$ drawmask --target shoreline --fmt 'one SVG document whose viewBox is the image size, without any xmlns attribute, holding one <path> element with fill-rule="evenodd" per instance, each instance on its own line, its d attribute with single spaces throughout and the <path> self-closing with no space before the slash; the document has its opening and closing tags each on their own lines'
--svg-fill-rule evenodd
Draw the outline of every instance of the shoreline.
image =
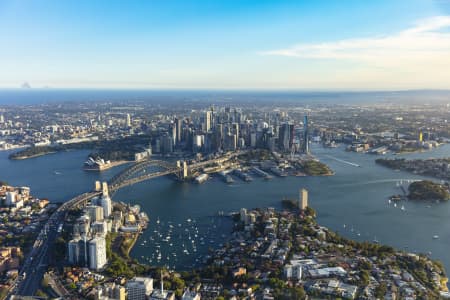
<svg viewBox="0 0 450 300">
<path fill-rule="evenodd" d="M 24 160 L 38 157 L 43 156 L 50 154 L 53 154 L 59 152 L 57 151 L 49 151 L 51 152 L 40 153 L 28 156 L 11 157 L 10 159 L 13 160 Z"/>
</svg>

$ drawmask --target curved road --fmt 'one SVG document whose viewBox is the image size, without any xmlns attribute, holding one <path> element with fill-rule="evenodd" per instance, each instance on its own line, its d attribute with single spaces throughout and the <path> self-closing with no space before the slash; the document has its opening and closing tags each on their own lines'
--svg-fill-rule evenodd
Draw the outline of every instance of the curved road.
<svg viewBox="0 0 450 300">
<path fill-rule="evenodd" d="M 55 241 L 59 233 L 58 228 L 63 225 L 66 213 L 70 209 L 79 205 L 99 195 L 99 192 L 89 192 L 78 196 L 63 204 L 51 215 L 47 222 L 42 228 L 31 251 L 26 258 L 18 277 L 16 281 L 13 285 L 9 296 L 14 295 L 34 295 L 39 288 L 44 274 L 47 270 L 49 255 L 49 248 L 53 247 Z"/>
</svg>

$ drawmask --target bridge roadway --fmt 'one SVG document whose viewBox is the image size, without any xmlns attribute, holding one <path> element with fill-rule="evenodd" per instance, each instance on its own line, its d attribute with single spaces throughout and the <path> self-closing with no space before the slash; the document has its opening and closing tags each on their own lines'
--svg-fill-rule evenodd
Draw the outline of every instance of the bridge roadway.
<svg viewBox="0 0 450 300">
<path fill-rule="evenodd" d="M 89 192 L 80 195 L 62 204 L 50 217 L 45 225 L 43 225 L 30 253 L 28 254 L 16 280 L 13 285 L 8 298 L 12 299 L 11 295 L 34 295 L 39 288 L 44 274 L 47 270 L 47 266 L 49 262 L 49 249 L 52 249 L 59 234 L 58 227 L 63 224 L 67 212 L 70 209 L 78 206 L 99 195 L 99 192 Z M 68 296 L 63 298 L 68 300 Z"/>
<path fill-rule="evenodd" d="M 24 260 L 25 262 L 7 297 L 9 299 L 13 299 L 13 295 L 34 295 L 39 288 L 44 274 L 46 272 L 49 261 L 49 251 L 54 245 L 59 234 L 58 227 L 63 225 L 68 210 L 83 204 L 95 197 L 100 195 L 102 192 L 87 192 L 75 197 L 61 205 L 50 217 L 47 222 L 43 225 L 31 251 Z M 112 178 L 109 183 L 110 191 L 113 193 L 123 187 L 154 178 L 180 172 L 181 168 L 164 161 L 156 160 L 149 160 L 137 163 L 121 172 Z M 189 171 L 195 170 L 213 163 L 221 163 L 243 153 L 241 152 L 236 152 L 214 159 L 195 163 L 188 166 Z M 165 170 L 145 174 L 134 178 L 129 177 L 143 171 L 150 166 L 156 166 L 164 168 Z M 64 299 L 70 299 L 70 295 L 65 295 Z"/>
<path fill-rule="evenodd" d="M 147 180 L 172 174 L 179 174 L 183 171 L 182 167 L 160 160 L 147 160 L 135 164 L 119 173 L 111 179 L 108 185 L 112 194 L 119 189 L 129 185 L 132 185 Z M 209 160 L 194 163 L 188 165 L 188 174 L 203 167 L 216 163 L 222 163 L 246 152 L 244 151 L 239 151 L 229 154 L 225 154 L 224 156 Z M 133 178 L 131 177 L 134 175 L 144 171 L 151 166 L 156 166 L 164 169 L 164 171 L 158 171 L 149 173 Z"/>
</svg>

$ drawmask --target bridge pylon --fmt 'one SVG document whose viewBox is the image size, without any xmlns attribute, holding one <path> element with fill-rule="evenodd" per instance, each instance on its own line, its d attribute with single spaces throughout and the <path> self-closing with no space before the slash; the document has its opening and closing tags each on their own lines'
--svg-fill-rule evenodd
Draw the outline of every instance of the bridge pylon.
<svg viewBox="0 0 450 300">
<path fill-rule="evenodd" d="M 185 180 L 189 175 L 189 171 L 187 162 L 186 161 L 182 161 L 178 160 L 177 163 L 177 167 L 179 170 L 178 174 L 178 178 L 181 180 Z"/>
</svg>

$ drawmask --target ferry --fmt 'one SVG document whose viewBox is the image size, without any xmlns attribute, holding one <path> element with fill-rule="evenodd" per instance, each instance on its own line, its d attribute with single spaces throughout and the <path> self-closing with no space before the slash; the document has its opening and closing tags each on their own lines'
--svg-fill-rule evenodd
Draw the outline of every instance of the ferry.
<svg viewBox="0 0 450 300">
<path fill-rule="evenodd" d="M 256 167 L 253 167 L 252 169 L 254 173 L 261 177 L 262 177 L 267 180 L 272 179 L 272 176 L 271 176 L 267 173 L 260 169 Z"/>
<path fill-rule="evenodd" d="M 228 174 L 227 172 L 223 171 L 222 171 L 218 173 L 227 184 L 229 184 L 234 183 L 234 182 L 233 178 L 229 175 Z"/>
<path fill-rule="evenodd" d="M 195 182 L 199 184 L 204 183 L 209 177 L 209 175 L 204 173 L 205 174 L 202 174 L 198 176 L 195 178 Z"/>
<path fill-rule="evenodd" d="M 270 170 L 271 172 L 277 176 L 282 177 L 286 177 L 287 175 L 286 173 L 277 167 L 272 167 Z"/>
<path fill-rule="evenodd" d="M 251 176 L 250 176 L 245 172 L 241 171 L 243 170 L 236 169 L 234 172 L 234 174 L 244 181 L 247 182 L 249 182 L 253 180 Z"/>
</svg>

